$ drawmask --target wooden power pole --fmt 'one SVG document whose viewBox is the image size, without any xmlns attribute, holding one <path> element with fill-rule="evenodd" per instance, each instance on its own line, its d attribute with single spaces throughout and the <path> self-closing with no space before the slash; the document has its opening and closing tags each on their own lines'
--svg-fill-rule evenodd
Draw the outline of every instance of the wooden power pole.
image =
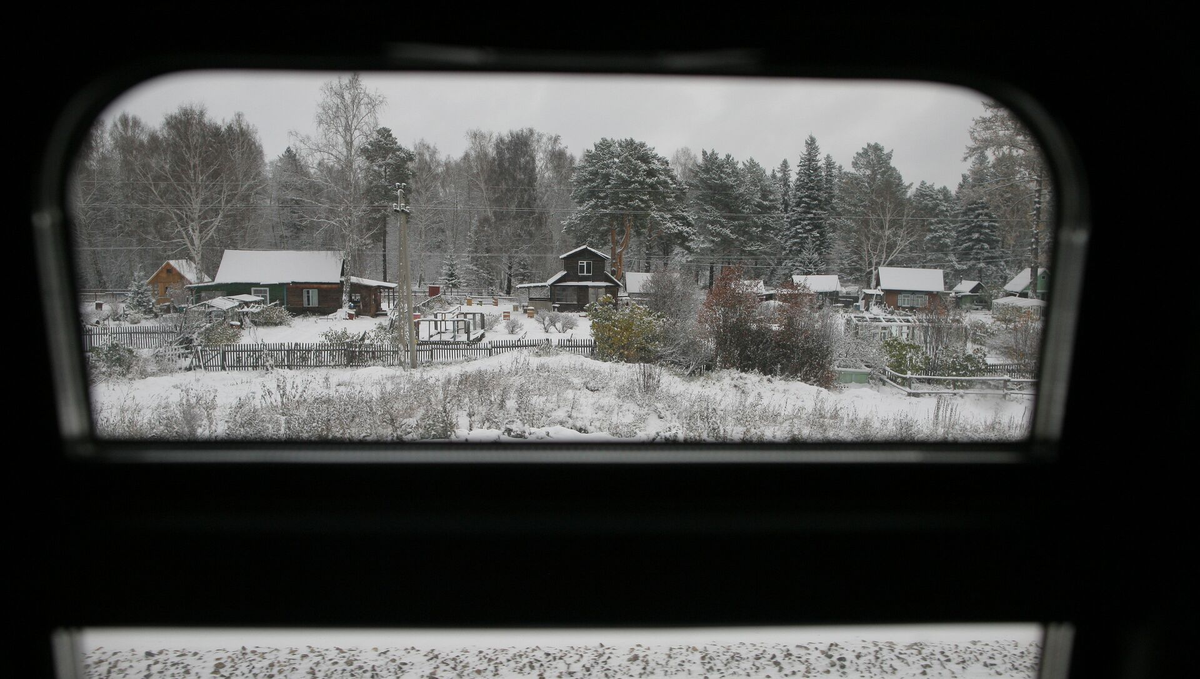
<svg viewBox="0 0 1200 679">
<path fill-rule="evenodd" d="M 404 197 L 405 184 L 396 183 L 397 201 L 393 206 L 393 211 L 398 213 L 399 225 L 398 262 L 399 266 L 398 279 L 398 291 L 399 299 L 402 303 L 400 311 L 403 315 L 410 367 L 415 368 L 417 364 L 417 340 L 414 319 L 413 301 L 409 265 L 408 234 L 408 218 L 410 211 Z"/>
</svg>

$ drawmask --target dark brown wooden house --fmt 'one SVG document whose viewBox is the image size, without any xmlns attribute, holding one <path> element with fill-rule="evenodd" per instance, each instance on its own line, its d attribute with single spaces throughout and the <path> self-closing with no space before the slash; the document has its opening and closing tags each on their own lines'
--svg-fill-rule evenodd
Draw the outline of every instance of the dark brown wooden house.
<svg viewBox="0 0 1200 679">
<path fill-rule="evenodd" d="M 190 285 L 209 282 L 210 278 L 197 270 L 193 262 L 189 260 L 167 260 L 147 281 L 155 297 L 155 305 L 184 304 L 187 300 L 186 287 Z"/>
<path fill-rule="evenodd" d="M 343 277 L 346 272 L 342 253 L 334 251 L 225 250 L 216 276 L 212 282 L 187 286 L 194 294 L 194 302 L 224 296 L 247 294 L 263 297 L 266 304 L 277 302 L 290 312 L 297 314 L 332 314 L 342 307 Z"/>
<path fill-rule="evenodd" d="M 564 269 L 545 282 L 549 289 L 551 308 L 560 311 L 576 312 L 583 311 L 588 304 L 608 295 L 615 301 L 622 287 L 621 283 L 608 272 L 609 256 L 589 246 L 582 246 L 560 256 Z"/>
</svg>

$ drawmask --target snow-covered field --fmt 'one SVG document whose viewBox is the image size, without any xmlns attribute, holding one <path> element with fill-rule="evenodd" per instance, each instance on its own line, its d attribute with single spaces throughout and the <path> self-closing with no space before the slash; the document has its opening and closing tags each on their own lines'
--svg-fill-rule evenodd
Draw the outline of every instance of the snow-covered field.
<svg viewBox="0 0 1200 679">
<path fill-rule="evenodd" d="M 1038 642 L 1025 640 L 922 641 L 907 643 L 883 640 L 805 641 L 801 643 L 757 642 L 678 644 L 594 644 L 448 647 L 262 646 L 194 649 L 187 647 L 96 648 L 85 655 L 85 675 L 94 678 L 194 679 L 208 676 L 232 679 L 303 677 L 392 677 L 473 679 L 479 677 L 548 679 L 698 677 L 835 677 L 851 679 L 877 678 L 1034 679 L 1042 651 Z"/>
<path fill-rule="evenodd" d="M 501 440 L 780 441 L 1008 440 L 1025 436 L 1032 413 L 1032 397 L 983 395 L 908 397 L 889 387 L 860 386 L 829 390 L 788 379 L 724 370 L 690 378 L 659 368 L 603 362 L 553 350 L 511 352 L 462 363 L 428 365 L 414 370 L 383 367 L 265 371 L 172 373 L 133 380 L 106 380 L 93 385 L 91 392 L 99 434 L 112 438 L 348 440 Z"/>
<path fill-rule="evenodd" d="M 332 330 L 343 329 L 355 336 L 373 330 L 377 325 L 387 323 L 387 318 L 382 316 L 371 318 L 360 317 L 354 320 L 344 320 L 318 316 L 298 316 L 287 326 L 262 326 L 248 327 L 240 339 L 240 343 L 313 343 L 323 341 L 322 333 Z M 535 319 L 530 319 L 522 315 L 518 318 L 522 329 L 510 334 L 503 326 L 505 321 L 499 320 L 488 328 L 484 341 L 526 339 L 578 339 L 591 337 L 590 320 L 585 317 L 577 317 L 578 326 L 562 334 L 552 329 L 547 333 Z M 468 311 L 482 311 L 489 314 L 500 314 L 494 307 L 462 307 Z"/>
</svg>

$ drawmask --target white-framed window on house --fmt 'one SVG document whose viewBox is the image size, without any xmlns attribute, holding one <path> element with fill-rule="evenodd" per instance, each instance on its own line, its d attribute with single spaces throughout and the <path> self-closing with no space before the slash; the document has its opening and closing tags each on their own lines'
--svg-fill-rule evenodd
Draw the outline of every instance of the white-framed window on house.
<svg viewBox="0 0 1200 679">
<path fill-rule="evenodd" d="M 263 287 L 253 287 L 250 294 L 256 296 L 262 297 L 265 305 L 270 303 L 270 292 L 269 288 Z"/>
<path fill-rule="evenodd" d="M 582 260 L 578 262 L 578 274 L 582 276 L 588 276 L 592 275 L 592 261 L 588 260 Z"/>
<path fill-rule="evenodd" d="M 902 293 L 898 295 L 898 305 L 902 307 L 925 307 L 928 303 L 928 296 L 923 294 L 908 294 Z"/>
<path fill-rule="evenodd" d="M 303 306 L 308 307 L 314 307 L 318 306 L 318 289 L 303 289 Z"/>
</svg>

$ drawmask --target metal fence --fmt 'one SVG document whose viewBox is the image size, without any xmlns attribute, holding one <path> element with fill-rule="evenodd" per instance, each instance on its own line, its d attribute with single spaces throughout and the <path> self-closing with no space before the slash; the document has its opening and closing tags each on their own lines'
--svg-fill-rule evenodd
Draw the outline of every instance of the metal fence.
<svg viewBox="0 0 1200 679">
<path fill-rule="evenodd" d="M 213 371 L 310 368 L 323 367 L 400 366 L 409 365 L 407 347 L 393 345 L 361 343 L 284 343 L 201 345 L 193 347 L 191 368 Z M 418 364 L 440 363 L 476 359 L 520 349 L 543 347 L 555 347 L 572 353 L 589 356 L 594 353 L 595 342 L 590 339 L 513 340 L 474 344 L 454 343 L 421 343 L 416 350 Z"/>
<path fill-rule="evenodd" d="M 990 394 L 995 395 L 1031 395 L 1036 393 L 1037 379 L 1015 377 L 1008 375 L 966 377 L 902 374 L 885 367 L 880 370 L 880 380 L 910 395 Z"/>
</svg>

